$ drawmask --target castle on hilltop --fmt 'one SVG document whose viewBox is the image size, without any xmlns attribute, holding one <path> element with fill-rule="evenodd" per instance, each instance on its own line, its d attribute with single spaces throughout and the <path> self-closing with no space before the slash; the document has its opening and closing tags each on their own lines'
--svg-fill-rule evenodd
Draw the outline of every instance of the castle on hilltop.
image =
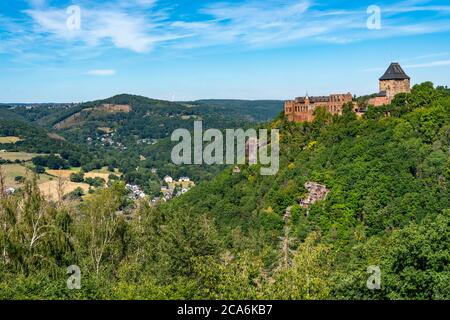
<svg viewBox="0 0 450 320">
<path fill-rule="evenodd" d="M 284 112 L 289 122 L 309 122 L 314 120 L 314 112 L 318 107 L 323 107 L 332 114 L 342 114 L 344 105 L 348 103 L 352 103 L 354 112 L 361 113 L 359 106 L 353 101 L 353 97 L 351 93 L 344 94 L 332 94 L 328 96 L 309 97 L 307 94 L 305 97 L 299 97 L 292 100 L 285 101 Z M 368 100 L 368 105 L 379 106 L 386 105 L 392 102 L 393 98 L 400 93 L 410 93 L 410 77 L 404 71 L 398 63 L 392 63 L 379 81 L 379 93 L 374 97 Z"/>
<path fill-rule="evenodd" d="M 400 93 L 408 93 L 411 91 L 410 82 L 410 78 L 404 71 L 401 67 L 399 63 L 392 63 L 384 74 L 379 80 L 379 92 L 377 96 L 369 100 L 367 104 L 375 106 L 380 106 L 390 104 L 395 96 Z"/>
</svg>

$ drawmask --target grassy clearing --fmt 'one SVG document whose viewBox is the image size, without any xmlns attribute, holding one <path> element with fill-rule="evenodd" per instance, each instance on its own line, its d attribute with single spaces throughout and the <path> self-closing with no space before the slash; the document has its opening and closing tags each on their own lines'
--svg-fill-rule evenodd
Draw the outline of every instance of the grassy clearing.
<svg viewBox="0 0 450 320">
<path fill-rule="evenodd" d="M 45 174 L 38 175 L 38 181 L 37 179 L 38 186 L 43 196 L 52 201 L 58 201 L 58 178 L 61 177 L 63 181 L 62 193 L 65 195 L 73 191 L 78 188 L 81 188 L 86 195 L 91 187 L 85 183 L 75 183 L 70 181 L 70 174 L 80 172 L 79 167 L 67 170 L 47 170 Z M 5 187 L 21 188 L 24 184 L 16 181 L 15 178 L 19 176 L 27 178 L 31 178 L 34 176 L 34 172 L 24 164 L 6 164 L 1 166 L 5 175 Z M 85 173 L 85 178 L 94 178 L 98 177 L 102 178 L 108 183 L 110 172 L 102 170 Z"/>
<path fill-rule="evenodd" d="M 37 154 L 21 152 L 0 152 L 0 159 L 12 161 L 18 160 L 23 161 L 28 161 L 37 156 L 42 156 L 41 154 Z"/>
<path fill-rule="evenodd" d="M 58 199 L 58 184 L 59 186 L 58 180 L 53 180 L 49 181 L 39 184 L 39 188 L 42 195 L 46 198 L 52 201 L 56 201 L 60 199 Z M 62 194 L 65 195 L 72 192 L 78 188 L 80 188 L 85 192 L 83 193 L 88 193 L 89 189 L 89 185 L 85 183 L 77 183 L 71 182 L 63 178 L 62 189 Z"/>
<path fill-rule="evenodd" d="M 0 137 L 0 144 L 7 144 L 16 143 L 22 140 L 19 137 L 15 136 L 7 136 L 3 137 Z"/>
<path fill-rule="evenodd" d="M 112 128 L 108 127 L 98 127 L 97 130 L 103 132 L 107 134 L 109 134 L 115 131 Z"/>
<path fill-rule="evenodd" d="M 103 178 L 107 183 L 109 179 L 109 175 L 110 174 L 106 173 L 89 172 L 85 174 L 85 178 L 97 178 L 95 177 Z"/>
<path fill-rule="evenodd" d="M 30 169 L 23 165 L 19 164 L 7 164 L 0 167 L 2 167 L 6 177 L 5 182 L 7 187 L 19 188 L 24 184 L 16 181 L 15 182 L 15 178 L 19 176 L 30 178 L 34 176 L 34 173 Z M 46 174 L 42 174 L 38 176 L 38 184 L 43 183 L 49 181 L 53 178 Z"/>
<path fill-rule="evenodd" d="M 46 173 L 52 176 L 56 177 L 60 177 L 64 178 L 69 179 L 71 174 L 76 173 L 77 173 L 81 170 L 80 169 L 72 168 L 74 169 L 56 170 L 49 170 L 51 169 L 46 170 Z"/>
<path fill-rule="evenodd" d="M 114 172 L 109 171 L 108 167 L 106 166 L 99 169 L 93 170 L 90 172 L 101 173 L 105 173 L 109 174 L 114 173 L 112 174 L 118 175 L 120 176 L 121 174 L 119 170 L 117 169 L 116 168 Z"/>
<path fill-rule="evenodd" d="M 73 169 L 63 170 L 47 170 L 46 173 L 54 177 L 61 177 L 65 179 L 69 180 L 71 174 L 80 172 L 80 168 L 71 168 Z M 106 169 L 101 169 L 99 170 L 95 170 L 84 174 L 85 179 L 86 178 L 97 178 L 95 177 L 103 178 L 107 183 L 109 180 L 109 176 L 111 173 Z M 117 172 L 116 175 L 118 174 Z"/>
</svg>

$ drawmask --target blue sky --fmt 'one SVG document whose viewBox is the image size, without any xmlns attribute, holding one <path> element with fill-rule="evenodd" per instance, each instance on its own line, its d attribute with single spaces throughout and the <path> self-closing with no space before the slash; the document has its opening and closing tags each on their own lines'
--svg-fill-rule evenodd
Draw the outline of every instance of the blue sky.
<svg viewBox="0 0 450 320">
<path fill-rule="evenodd" d="M 167 100 L 189 100 L 206 98 L 285 99 L 306 94 L 322 95 L 349 91 L 358 95 L 376 92 L 379 78 L 391 61 L 399 61 L 415 83 L 429 80 L 440 85 L 450 85 L 450 2 L 446 1 L 407 0 L 396 1 L 254 0 L 205 1 L 195 0 L 129 0 L 125 1 L 73 0 L 1 0 L 0 5 L 0 102 L 76 102 L 104 98 L 121 93 L 129 93 Z M 379 20 L 372 20 L 374 4 L 380 9 L 380 28 L 368 27 Z"/>
</svg>

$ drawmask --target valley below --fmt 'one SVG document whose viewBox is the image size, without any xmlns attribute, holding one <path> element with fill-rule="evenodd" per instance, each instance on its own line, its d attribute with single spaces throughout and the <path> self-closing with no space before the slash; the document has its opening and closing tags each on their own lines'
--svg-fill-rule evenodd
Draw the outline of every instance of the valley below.
<svg viewBox="0 0 450 320">
<path fill-rule="evenodd" d="M 175 103 L 128 95 L 80 104 L 49 106 L 1 106 L 0 111 L 0 243 L 3 249 L 0 259 L 0 299 L 214 299 L 349 300 L 448 299 L 450 295 L 450 191 L 448 185 L 450 177 L 450 90 L 427 82 L 413 87 L 411 93 L 401 93 L 388 105 L 368 108 L 362 116 L 347 108 L 339 115 L 320 110 L 312 122 L 290 122 L 284 115 L 281 102 L 272 101 L 208 100 Z M 280 133 L 280 171 L 274 176 L 261 176 L 260 165 L 174 165 L 169 157 L 174 144 L 170 138 L 173 129 L 185 128 L 191 133 L 196 120 L 207 128 L 277 129 Z M 67 290 L 67 267 L 76 265 L 82 271 L 82 285 L 79 290 Z M 381 273 L 376 280 L 370 270 Z"/>
</svg>

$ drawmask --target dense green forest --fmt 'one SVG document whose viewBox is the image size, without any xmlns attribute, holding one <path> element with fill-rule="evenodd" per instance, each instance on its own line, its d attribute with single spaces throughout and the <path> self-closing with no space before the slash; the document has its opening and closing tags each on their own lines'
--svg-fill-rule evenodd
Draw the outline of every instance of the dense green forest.
<svg viewBox="0 0 450 320">
<path fill-rule="evenodd" d="M 288 123 L 281 114 L 266 127 L 281 129 L 280 172 L 275 176 L 260 176 L 258 166 L 241 166 L 241 173 L 233 173 L 232 168 L 226 168 L 212 180 L 206 181 L 179 198 L 155 208 L 144 202 L 130 203 L 121 182 L 94 194 L 81 204 L 63 201 L 51 204 L 43 200 L 32 181 L 15 196 L 2 195 L 0 206 L 0 299 L 200 299 L 450 299 L 450 294 L 450 90 L 425 83 L 414 87 L 411 93 L 398 95 L 390 106 L 371 108 L 361 120 L 348 107 L 342 116 L 333 116 L 323 110 L 318 111 L 313 123 Z M 325 185 L 330 191 L 327 197 L 306 209 L 299 204 L 306 195 L 305 183 L 311 181 Z M 66 270 L 72 264 L 81 268 L 81 290 L 68 290 Z M 368 266 L 378 266 L 381 271 L 381 290 L 370 290 L 366 287 Z"/>
<path fill-rule="evenodd" d="M 1 148 L 11 152 L 22 151 L 33 153 L 54 154 L 63 154 L 68 159 L 69 157 L 78 160 L 84 156 L 86 163 L 91 162 L 92 158 L 87 155 L 88 153 L 87 149 L 82 145 L 78 145 L 67 141 L 62 137 L 55 134 L 53 135 L 45 129 L 13 116 L 14 117 L 6 117 L 7 112 L 0 110 L 0 136 L 19 136 L 22 140 L 12 144 L 1 144 Z"/>
<path fill-rule="evenodd" d="M 214 113 L 221 113 L 226 116 L 232 116 L 236 118 L 244 117 L 247 120 L 255 122 L 266 122 L 270 121 L 277 116 L 279 112 L 283 109 L 284 103 L 283 101 L 275 100 L 248 100 L 206 99 L 204 100 L 199 100 L 192 102 L 182 103 L 186 105 L 196 106 Z"/>
</svg>

